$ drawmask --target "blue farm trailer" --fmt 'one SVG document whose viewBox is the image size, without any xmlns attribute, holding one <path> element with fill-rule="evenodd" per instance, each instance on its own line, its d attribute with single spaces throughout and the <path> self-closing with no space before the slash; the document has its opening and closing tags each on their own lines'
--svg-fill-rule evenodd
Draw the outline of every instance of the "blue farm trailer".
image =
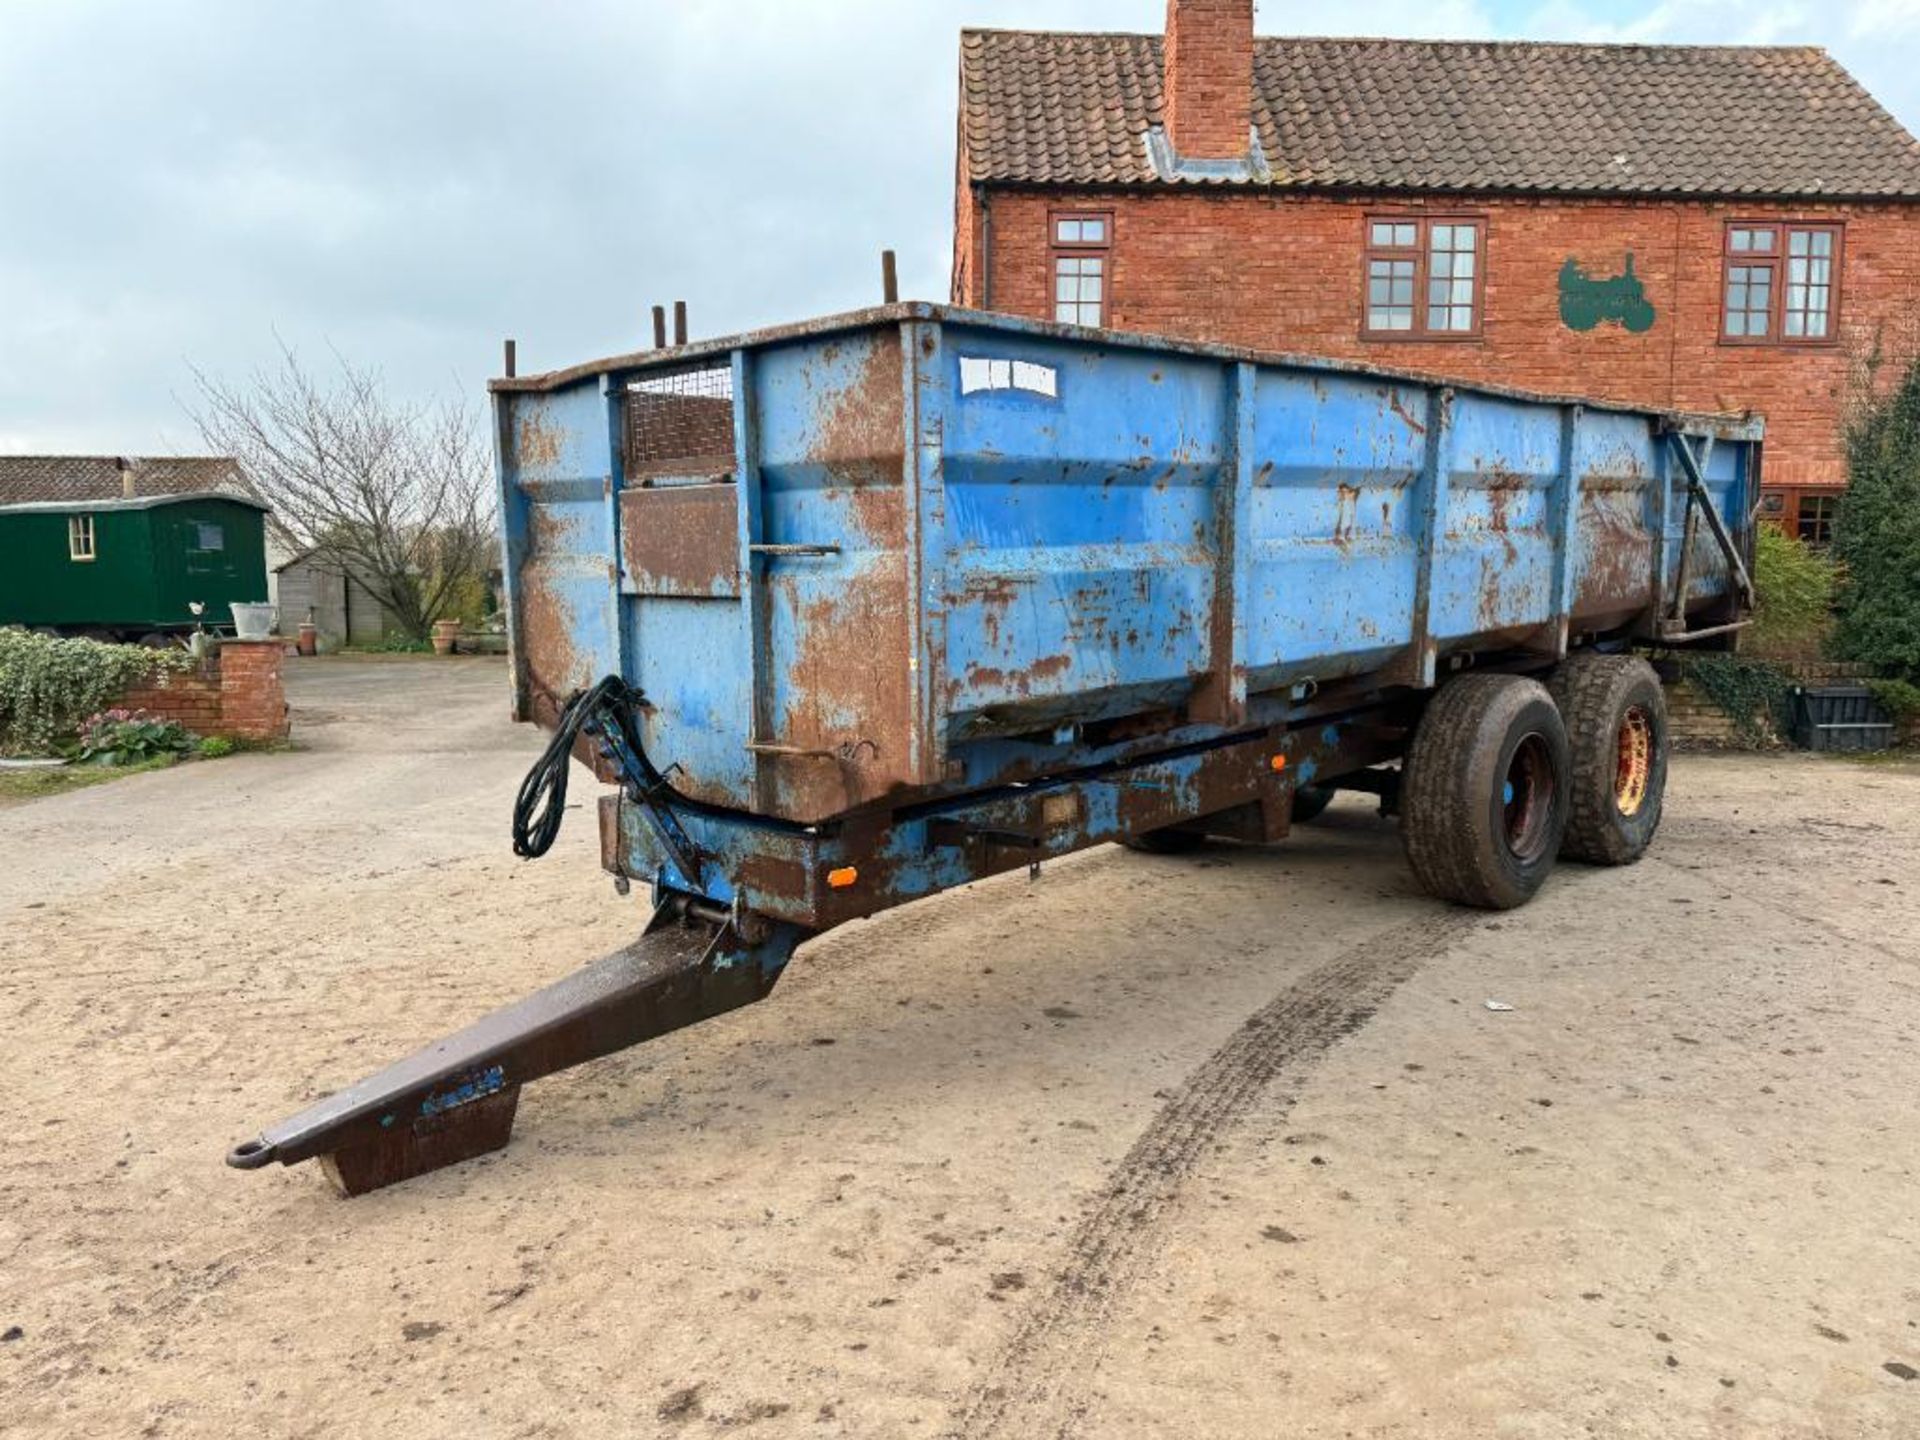
<svg viewBox="0 0 1920 1440">
<path fill-rule="evenodd" d="M 598 804 L 605 867 L 649 889 L 652 919 L 629 947 L 265 1131 L 228 1156 L 240 1168 L 318 1157 L 351 1194 L 505 1144 L 523 1082 L 764 997 L 802 941 L 843 921 L 1103 842 L 1174 851 L 1216 836 L 1272 842 L 1344 787 L 1371 792 L 1400 820 L 1412 870 L 1442 900 L 1488 908 L 1522 904 L 1562 856 L 1605 865 L 1636 860 L 1660 821 L 1668 736 L 1658 679 L 1633 646 L 1725 645 L 1746 620 L 1761 424 L 1459 385 L 1353 365 L 1044 324 L 927 304 L 900 305 L 493 383 L 516 715 L 554 732 L 515 809 L 516 849 L 540 854 L 558 825 L 571 755 L 615 787 Z"/>
</svg>

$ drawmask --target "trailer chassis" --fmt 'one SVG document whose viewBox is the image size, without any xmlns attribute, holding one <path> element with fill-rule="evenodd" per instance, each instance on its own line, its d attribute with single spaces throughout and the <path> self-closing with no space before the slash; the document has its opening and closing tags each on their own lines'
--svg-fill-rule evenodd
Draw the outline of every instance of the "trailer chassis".
<svg viewBox="0 0 1920 1440">
<path fill-rule="evenodd" d="M 227 1163 L 243 1170 L 316 1159 L 340 1193 L 354 1196 L 501 1148 L 510 1137 L 521 1085 L 767 997 L 801 942 L 842 922 L 1009 870 L 1028 868 L 1094 845 L 1177 828 L 1253 841 L 1285 837 L 1295 788 L 1357 775 L 1402 753 L 1415 709 L 1408 700 L 1388 700 L 1354 712 L 1261 727 L 1045 777 L 811 828 L 700 805 L 679 798 L 640 748 L 630 718 L 639 697 L 629 695 L 588 724 L 594 744 L 623 781 L 600 805 L 603 860 L 622 882 L 644 877 L 652 884 L 652 915 L 636 941 L 266 1129 L 228 1152 Z"/>
</svg>

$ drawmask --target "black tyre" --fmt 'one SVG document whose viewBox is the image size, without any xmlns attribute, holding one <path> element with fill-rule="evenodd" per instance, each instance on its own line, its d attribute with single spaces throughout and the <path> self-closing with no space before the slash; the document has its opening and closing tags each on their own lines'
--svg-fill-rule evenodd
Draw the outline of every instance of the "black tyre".
<svg viewBox="0 0 1920 1440">
<path fill-rule="evenodd" d="M 1318 818 L 1330 805 L 1337 792 L 1332 788 L 1312 785 L 1301 785 L 1294 791 L 1291 808 L 1291 824 L 1308 824 Z"/>
<path fill-rule="evenodd" d="M 1562 857 L 1594 864 L 1617 865 L 1633 863 L 1645 852 L 1660 824 L 1668 760 L 1668 725 L 1662 686 L 1653 668 L 1639 657 L 1590 654 L 1570 657 L 1557 668 L 1547 684 L 1561 711 L 1570 745 L 1569 822 L 1561 849 Z"/>
<path fill-rule="evenodd" d="M 1509 909 L 1524 903 L 1538 891 L 1557 859 L 1568 819 L 1569 746 L 1558 710 L 1546 687 L 1525 677 L 1486 674 L 1461 676 L 1443 686 L 1426 707 L 1408 751 L 1401 789 L 1403 837 L 1409 862 L 1424 887 L 1440 898 L 1480 908 Z"/>
<path fill-rule="evenodd" d="M 1197 850 L 1204 845 L 1206 838 L 1202 833 L 1174 828 L 1166 828 L 1128 837 L 1121 842 L 1128 849 L 1151 854 L 1186 854 Z"/>
</svg>

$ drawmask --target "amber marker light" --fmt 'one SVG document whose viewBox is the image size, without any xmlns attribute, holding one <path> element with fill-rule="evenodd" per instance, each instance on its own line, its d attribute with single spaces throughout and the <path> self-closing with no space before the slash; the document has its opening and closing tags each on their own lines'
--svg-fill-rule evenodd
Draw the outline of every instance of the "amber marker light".
<svg viewBox="0 0 1920 1440">
<path fill-rule="evenodd" d="M 1270 764 L 1272 770 L 1277 772 L 1283 771 L 1287 765 L 1287 757 L 1283 754 L 1277 754 L 1271 757 Z"/>
<path fill-rule="evenodd" d="M 841 889 L 853 886 L 859 878 L 857 868 L 853 866 L 844 866 L 829 870 L 826 879 L 830 888 Z"/>
</svg>

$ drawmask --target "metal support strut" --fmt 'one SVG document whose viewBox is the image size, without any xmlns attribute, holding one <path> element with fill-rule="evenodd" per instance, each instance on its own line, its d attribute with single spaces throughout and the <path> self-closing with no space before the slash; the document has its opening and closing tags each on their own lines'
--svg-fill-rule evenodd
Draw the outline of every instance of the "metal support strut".
<svg viewBox="0 0 1920 1440">
<path fill-rule="evenodd" d="M 521 1085 L 764 998 L 806 933 L 794 926 L 751 920 L 748 939 L 727 913 L 700 901 L 673 894 L 656 909 L 639 940 L 267 1129 L 227 1153 L 228 1165 L 253 1170 L 276 1160 L 289 1165 L 316 1157 L 341 1194 L 357 1195 L 501 1148 L 509 1138 Z"/>
<path fill-rule="evenodd" d="M 1750 621 L 1743 619 L 1698 630 L 1689 630 L 1688 609 L 1695 543 L 1702 518 L 1727 564 L 1728 579 L 1737 605 L 1750 609 L 1756 599 L 1753 582 L 1739 549 L 1712 500 L 1704 479 L 1705 460 L 1712 452 L 1712 435 L 1706 437 L 1703 453 L 1697 456 L 1685 434 L 1673 430 L 1666 437 L 1671 450 L 1680 460 L 1687 493 L 1677 579 L 1669 615 L 1663 616 L 1658 630 L 1662 641 L 1695 640 L 1744 628 Z"/>
</svg>

